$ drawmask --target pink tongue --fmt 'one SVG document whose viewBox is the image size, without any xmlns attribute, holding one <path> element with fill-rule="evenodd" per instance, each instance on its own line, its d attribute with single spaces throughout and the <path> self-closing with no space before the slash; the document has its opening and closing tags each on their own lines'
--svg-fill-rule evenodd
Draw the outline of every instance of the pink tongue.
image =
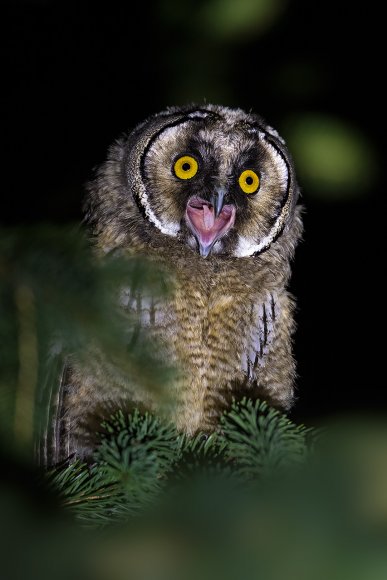
<svg viewBox="0 0 387 580">
<path fill-rule="evenodd" d="M 233 226 L 235 219 L 235 208 L 231 205 L 224 206 L 220 214 L 215 218 L 214 208 L 207 203 L 200 200 L 197 203 L 195 199 L 190 203 L 190 201 L 187 206 L 187 211 L 188 225 L 197 238 L 201 248 L 204 248 L 203 252 L 218 239 L 224 235 Z M 206 252 L 201 255 L 207 255 Z"/>
<path fill-rule="evenodd" d="M 207 205 L 203 205 L 203 221 L 204 227 L 206 230 L 210 230 L 214 225 L 215 221 L 215 216 L 212 208 L 211 211 Z"/>
</svg>

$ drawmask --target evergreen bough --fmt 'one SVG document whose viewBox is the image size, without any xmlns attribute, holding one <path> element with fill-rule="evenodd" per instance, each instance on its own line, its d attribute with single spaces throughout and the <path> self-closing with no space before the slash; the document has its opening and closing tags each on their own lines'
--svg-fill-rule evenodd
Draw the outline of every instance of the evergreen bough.
<svg viewBox="0 0 387 580">
<path fill-rule="evenodd" d="M 121 410 L 102 425 L 101 442 L 94 455 L 94 462 L 90 465 L 77 461 L 51 470 L 46 476 L 51 486 L 59 493 L 63 505 L 74 513 L 77 519 L 87 525 L 104 525 L 119 521 L 124 521 L 149 509 L 168 488 L 180 480 L 184 481 L 201 473 L 216 473 L 229 480 L 234 479 L 239 485 L 269 476 L 278 470 L 304 461 L 308 454 L 308 438 L 313 432 L 302 425 L 296 425 L 278 411 L 268 406 L 266 402 L 244 399 L 240 402 L 234 402 L 230 411 L 223 415 L 219 430 L 208 436 L 200 432 L 192 437 L 178 433 L 172 425 L 148 413 L 142 414 L 137 410 L 126 416 Z"/>
</svg>

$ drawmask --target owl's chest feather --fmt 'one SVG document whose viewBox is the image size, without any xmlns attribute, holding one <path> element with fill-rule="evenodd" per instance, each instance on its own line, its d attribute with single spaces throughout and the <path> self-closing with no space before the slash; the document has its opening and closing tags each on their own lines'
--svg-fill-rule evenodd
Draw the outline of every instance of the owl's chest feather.
<svg viewBox="0 0 387 580">
<path fill-rule="evenodd" d="M 260 325 L 260 315 L 262 317 L 262 306 L 268 299 L 267 291 L 262 287 L 262 291 L 243 281 L 236 275 L 218 275 L 206 280 L 191 280 L 177 285 L 172 302 L 176 320 L 175 347 L 181 361 L 186 365 L 204 369 L 214 368 L 217 372 L 234 373 L 242 368 L 245 355 L 248 351 L 259 348 L 259 334 L 263 340 L 265 334 Z"/>
<path fill-rule="evenodd" d="M 165 356 L 187 375 L 191 373 L 203 382 L 208 376 L 228 378 L 248 376 L 254 381 L 273 340 L 280 313 L 280 288 L 274 288 L 262 271 L 256 271 L 251 267 L 240 270 L 233 268 L 211 268 L 209 263 L 202 260 L 196 268 L 181 268 L 174 274 L 170 294 L 162 301 L 132 296 L 127 305 L 137 310 L 142 326 L 147 327 L 150 331 L 164 347 Z"/>
</svg>

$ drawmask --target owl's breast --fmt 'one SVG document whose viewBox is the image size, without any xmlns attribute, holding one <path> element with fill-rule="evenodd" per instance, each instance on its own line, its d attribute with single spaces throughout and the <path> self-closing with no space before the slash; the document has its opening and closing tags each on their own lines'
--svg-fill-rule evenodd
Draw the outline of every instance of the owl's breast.
<svg viewBox="0 0 387 580">
<path fill-rule="evenodd" d="M 261 294 L 253 285 L 246 284 L 239 277 L 228 274 L 215 276 L 208 285 L 192 284 L 182 284 L 177 287 L 174 298 L 174 306 L 176 322 L 176 351 L 181 364 L 190 372 L 196 374 L 206 381 L 222 383 L 241 378 L 249 373 L 245 357 L 250 356 L 253 350 L 263 353 L 265 347 L 262 342 L 267 341 L 273 328 L 272 313 L 274 309 L 270 295 L 263 289 Z M 265 331 L 261 326 L 265 321 Z M 261 337 L 262 345 L 258 344 Z"/>
<path fill-rule="evenodd" d="M 280 310 L 277 294 L 264 288 L 257 288 L 237 276 L 221 273 L 207 279 L 199 276 L 182 276 L 177 278 L 170 294 L 162 299 L 148 296 L 126 295 L 126 306 L 136 313 L 139 323 L 158 343 L 162 357 L 178 371 L 174 388 L 181 405 L 181 412 L 177 421 L 193 432 L 198 428 L 208 428 L 203 423 L 203 417 L 211 422 L 211 411 L 204 407 L 219 398 L 216 408 L 225 403 L 233 388 L 241 384 L 248 388 L 257 383 L 258 377 L 274 338 Z"/>
<path fill-rule="evenodd" d="M 262 356 L 268 349 L 279 313 L 279 301 L 277 292 L 246 282 L 236 271 L 215 273 L 206 278 L 197 273 L 184 274 L 176 278 L 169 294 L 165 297 L 157 297 L 126 289 L 121 293 L 121 303 L 134 317 L 138 324 L 159 341 L 175 361 L 183 368 L 199 369 L 202 374 L 215 365 L 218 373 L 222 371 L 230 373 L 242 369 L 246 370 L 246 356 L 253 358 L 252 351 L 256 352 Z"/>
</svg>

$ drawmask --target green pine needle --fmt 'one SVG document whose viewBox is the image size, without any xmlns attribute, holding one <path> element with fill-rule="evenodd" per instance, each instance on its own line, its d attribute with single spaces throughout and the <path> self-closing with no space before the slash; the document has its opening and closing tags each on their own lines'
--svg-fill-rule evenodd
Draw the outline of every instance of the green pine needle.
<svg viewBox="0 0 387 580">
<path fill-rule="evenodd" d="M 307 438 L 311 431 L 303 425 L 296 425 L 280 412 L 268 406 L 266 402 L 243 399 L 240 403 L 234 402 L 230 411 L 221 418 L 223 435 L 227 443 L 227 457 L 236 463 L 236 469 L 245 477 L 259 476 L 270 473 L 277 469 L 305 460 L 308 451 Z"/>
<path fill-rule="evenodd" d="M 305 460 L 309 452 L 308 437 L 312 432 L 303 425 L 297 426 L 278 411 L 269 407 L 265 402 L 245 400 L 233 403 L 231 410 L 222 417 L 220 430 L 209 435 L 201 433 L 191 437 L 177 433 L 174 427 L 149 413 L 141 414 L 138 409 L 128 415 L 120 411 L 102 425 L 101 443 L 95 453 L 93 465 L 89 466 L 78 461 L 64 467 L 52 470 L 47 475 L 50 485 L 59 493 L 63 506 L 71 511 L 83 525 L 101 526 L 127 520 L 151 508 L 169 487 L 179 481 L 200 480 L 201 475 L 217 474 L 229 481 L 236 478 L 241 483 L 269 476 L 277 471 Z"/>
</svg>

